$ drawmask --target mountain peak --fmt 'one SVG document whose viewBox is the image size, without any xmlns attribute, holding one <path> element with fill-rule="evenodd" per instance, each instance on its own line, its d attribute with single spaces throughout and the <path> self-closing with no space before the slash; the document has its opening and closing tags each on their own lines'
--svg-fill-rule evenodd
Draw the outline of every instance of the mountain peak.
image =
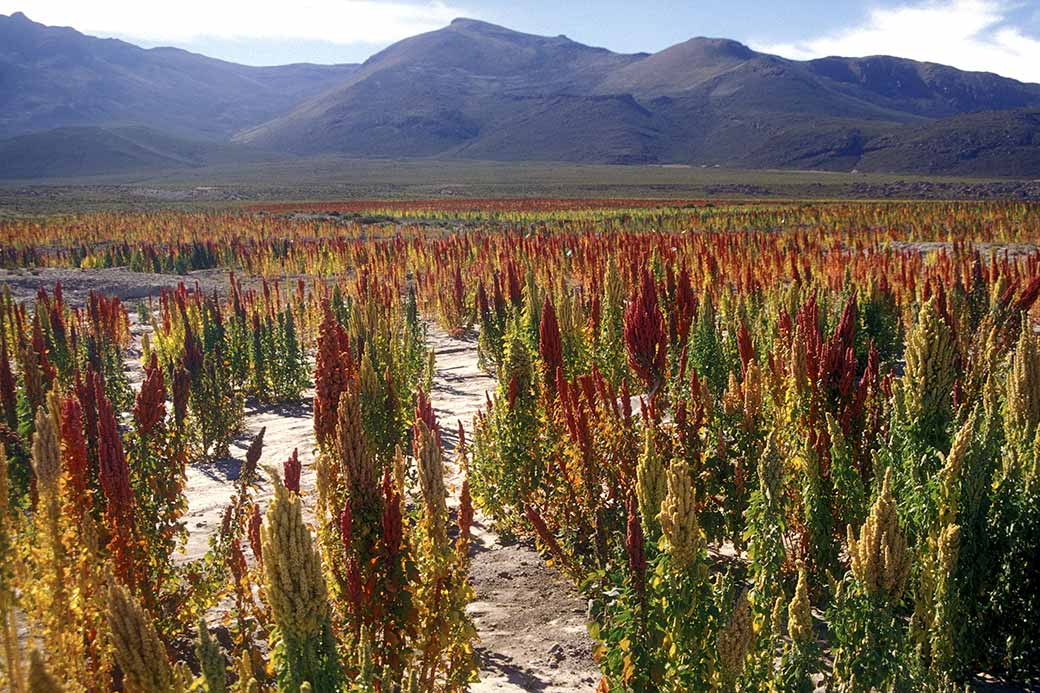
<svg viewBox="0 0 1040 693">
<path fill-rule="evenodd" d="M 744 44 L 732 39 L 698 36 L 678 45 L 683 47 L 686 52 L 692 53 L 696 52 L 706 56 L 722 57 L 740 60 L 748 60 L 757 54 Z"/>
<path fill-rule="evenodd" d="M 84 37 L 77 29 L 65 26 L 47 25 L 34 20 L 21 11 L 16 11 L 8 15 L 0 14 L 0 26 L 9 33 L 4 37 L 8 39 L 12 33 L 16 37 L 40 36 L 45 34 Z"/>
<path fill-rule="evenodd" d="M 497 33 L 501 32 L 510 33 L 520 33 L 511 29 L 488 22 L 476 19 L 463 17 L 459 17 L 452 20 L 449 27 L 458 30 L 462 30 L 482 32 L 490 32 Z"/>
<path fill-rule="evenodd" d="M 7 19 L 10 23 L 24 27 L 27 26 L 42 26 L 33 21 L 24 13 L 20 11 L 17 11 L 8 16 L 0 14 L 0 20 Z"/>
<path fill-rule="evenodd" d="M 452 31 L 485 37 L 509 38 L 513 40 L 536 40 L 581 45 L 577 44 L 564 34 L 560 34 L 552 37 L 526 33 L 502 26 L 476 19 L 460 17 L 453 20 L 446 29 Z M 594 48 L 590 46 L 583 46 L 587 48 Z"/>
</svg>

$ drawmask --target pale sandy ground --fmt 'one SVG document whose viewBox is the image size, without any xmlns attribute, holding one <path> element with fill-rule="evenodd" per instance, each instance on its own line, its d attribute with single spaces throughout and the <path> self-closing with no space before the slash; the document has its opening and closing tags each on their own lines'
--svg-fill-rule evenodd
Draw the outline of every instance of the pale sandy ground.
<svg viewBox="0 0 1040 693">
<path fill-rule="evenodd" d="M 202 270 L 182 275 L 135 272 L 123 267 L 102 269 L 54 268 L 14 269 L 0 269 L 0 285 L 9 289 L 17 300 L 23 301 L 32 300 L 40 288 L 52 293 L 56 283 L 61 282 L 66 301 L 74 306 L 86 303 L 90 290 L 104 295 L 119 297 L 131 311 L 136 300 L 157 297 L 162 289 L 175 289 L 181 282 L 193 290 L 197 285 L 207 293 L 216 290 L 222 290 L 227 284 L 228 273 L 223 270 Z"/>
<path fill-rule="evenodd" d="M 478 513 L 474 529 L 474 548 L 471 578 L 477 597 L 467 610 L 476 623 L 480 637 L 481 681 L 471 689 L 475 691 L 592 691 L 600 678 L 592 656 L 592 645 L 586 630 L 586 605 L 569 581 L 547 567 L 534 549 L 523 545 L 503 543 L 498 535 L 488 529 L 489 522 Z M 454 446 L 456 422 L 461 420 L 469 436 L 473 416 L 486 405 L 485 392 L 493 391 L 496 381 L 477 367 L 476 336 L 453 338 L 431 326 L 430 341 L 436 356 L 436 374 L 431 398 L 442 427 L 446 445 Z"/>
<path fill-rule="evenodd" d="M 562 693 L 593 690 L 599 678 L 585 624 L 586 606 L 570 582 L 547 567 L 534 549 L 518 544 L 505 545 L 488 527 L 489 522 L 478 514 L 475 524 L 471 578 L 477 597 L 468 609 L 477 626 L 480 639 L 481 680 L 471 688 L 478 693 L 493 691 L 542 691 Z M 232 446 L 232 459 L 188 469 L 187 493 L 189 504 L 186 520 L 189 536 L 184 559 L 198 558 L 207 551 L 209 538 L 218 530 L 247 447 L 261 427 L 266 427 L 261 466 L 279 466 L 297 447 L 303 467 L 300 484 L 308 511 L 314 502 L 314 445 L 310 391 L 302 405 L 248 410 L 244 432 Z M 431 326 L 430 342 L 436 353 L 436 374 L 431 396 L 449 451 L 449 487 L 454 499 L 462 480 L 452 461 L 459 419 L 469 433 L 473 416 L 485 405 L 485 391 L 492 391 L 496 382 L 478 369 L 475 338 L 455 339 Z M 265 476 L 256 495 L 264 506 L 271 491 Z"/>
</svg>

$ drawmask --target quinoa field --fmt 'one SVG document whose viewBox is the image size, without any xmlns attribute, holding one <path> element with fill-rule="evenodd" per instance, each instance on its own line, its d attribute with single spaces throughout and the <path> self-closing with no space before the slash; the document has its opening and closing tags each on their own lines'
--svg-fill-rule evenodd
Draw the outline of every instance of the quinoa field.
<svg viewBox="0 0 1040 693">
<path fill-rule="evenodd" d="M 0 688 L 17 693 L 485 692 L 900 691 L 1027 690 L 1040 676 L 1040 204 L 1014 201 L 746 201 L 514 198 L 253 203 L 210 209 L 147 208 L 0 218 Z"/>
</svg>

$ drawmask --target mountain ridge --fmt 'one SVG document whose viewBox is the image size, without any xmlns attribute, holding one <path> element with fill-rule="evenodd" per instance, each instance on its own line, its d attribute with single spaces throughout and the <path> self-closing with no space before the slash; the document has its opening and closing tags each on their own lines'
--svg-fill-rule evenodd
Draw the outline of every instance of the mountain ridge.
<svg viewBox="0 0 1040 693">
<path fill-rule="evenodd" d="M 119 39 L 104 39 L 88 36 L 68 27 L 50 27 L 34 22 L 20 12 L 8 17 L 0 15 L 0 129 L 8 137 L 56 127 L 97 125 L 101 126 L 138 124 L 198 136 L 226 139 L 232 132 L 270 119 L 350 75 L 357 66 L 298 64 L 268 67 L 243 66 L 170 47 L 145 49 Z"/>
<path fill-rule="evenodd" d="M 441 29 L 405 39 L 372 56 L 343 84 L 309 100 L 280 117 L 237 133 L 234 140 L 304 155 L 326 152 L 365 157 L 378 155 L 569 161 L 576 163 L 670 163 L 758 167 L 800 165 L 808 162 L 825 169 L 853 169 L 869 140 L 892 136 L 892 129 L 980 111 L 1040 107 L 1040 86 L 991 75 L 883 56 L 796 61 L 758 52 L 732 39 L 695 37 L 653 54 L 619 54 L 556 37 L 537 36 L 474 20 L 458 19 Z"/>
<path fill-rule="evenodd" d="M 1032 110 L 1040 108 L 1040 86 L 995 75 L 888 56 L 832 57 L 800 62 L 757 51 L 733 39 L 697 36 L 654 53 L 621 53 L 579 43 L 565 36 L 539 36 L 462 16 L 445 27 L 397 41 L 358 65 L 246 67 L 173 48 L 142 49 L 120 40 L 89 37 L 69 28 L 44 27 L 19 14 L 0 18 L 0 138 L 53 130 L 52 140 L 70 142 L 67 126 L 96 128 L 75 133 L 79 142 L 95 137 L 98 154 L 110 146 L 113 159 L 125 163 L 128 148 L 148 166 L 151 155 L 133 148 L 142 141 L 139 132 L 129 144 L 112 134 L 112 127 L 141 126 L 185 139 L 232 143 L 220 156 L 231 156 L 238 145 L 247 159 L 259 150 L 293 156 L 332 154 L 360 158 L 427 158 L 586 163 L 720 165 L 753 168 L 815 168 L 823 170 L 899 170 L 966 175 L 1040 175 L 1040 139 Z M 26 156 L 27 141 L 46 150 L 46 133 L 6 149 Z M 161 152 L 194 150 L 167 139 Z M 934 158 L 920 156 L 927 146 L 937 147 Z"/>
</svg>

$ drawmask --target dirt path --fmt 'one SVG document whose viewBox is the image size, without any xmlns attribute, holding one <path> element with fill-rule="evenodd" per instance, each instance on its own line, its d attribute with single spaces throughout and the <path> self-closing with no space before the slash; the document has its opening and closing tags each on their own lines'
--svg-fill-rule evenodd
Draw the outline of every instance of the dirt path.
<svg viewBox="0 0 1040 693">
<path fill-rule="evenodd" d="M 599 678 L 585 624 L 585 604 L 568 580 L 547 568 L 535 550 L 525 545 L 506 545 L 488 527 L 487 519 L 476 515 L 471 576 L 477 599 L 467 608 L 477 626 L 481 642 L 478 648 L 481 664 L 480 681 L 471 688 L 477 693 L 492 691 L 542 691 L 564 693 L 592 691 Z M 312 425 L 312 393 L 308 392 L 302 405 L 262 408 L 247 411 L 244 432 L 232 443 L 230 460 L 189 467 L 187 489 L 189 505 L 185 520 L 190 534 L 183 559 L 199 558 L 207 552 L 209 538 L 218 531 L 248 445 L 262 426 L 266 429 L 260 466 L 280 466 L 296 447 L 302 464 L 301 486 L 306 514 L 314 507 L 314 441 Z M 431 326 L 429 342 L 436 355 L 436 375 L 431 395 L 446 446 L 452 497 L 456 497 L 461 480 L 453 461 L 459 420 L 469 434 L 474 415 L 485 406 L 485 392 L 494 389 L 495 380 L 477 369 L 476 339 L 455 339 Z M 264 472 L 257 494 L 263 508 L 272 490 Z M 219 619 L 220 606 L 212 616 Z"/>
<path fill-rule="evenodd" d="M 209 539 L 219 530 L 223 515 L 235 490 L 233 483 L 237 478 L 248 447 L 261 428 L 266 428 L 262 453 L 259 464 L 259 484 L 254 493 L 264 511 L 273 491 L 265 468 L 272 467 L 281 471 L 282 465 L 296 448 L 302 467 L 300 484 L 306 520 L 313 522 L 315 472 L 314 467 L 315 448 L 313 431 L 312 392 L 307 392 L 302 403 L 292 405 L 268 406 L 247 410 L 243 432 L 231 443 L 231 457 L 208 464 L 188 466 L 186 491 L 189 503 L 185 519 L 189 533 L 184 560 L 201 558 L 209 548 Z"/>
<path fill-rule="evenodd" d="M 593 691 L 599 677 L 585 623 L 586 605 L 568 580 L 546 567 L 538 553 L 528 546 L 503 543 L 498 535 L 488 530 L 488 521 L 478 513 L 474 528 L 474 549 L 471 579 L 477 598 L 467 609 L 476 624 L 481 641 L 478 650 L 481 661 L 480 682 L 471 689 L 476 692 L 497 691 L 527 691 L 568 692 Z M 457 421 L 461 420 L 468 435 L 474 415 L 486 405 L 485 393 L 494 390 L 495 380 L 478 369 L 475 337 L 453 338 L 431 326 L 430 343 L 436 356 L 436 373 L 431 398 L 443 430 L 446 445 L 455 446 Z"/>
</svg>

